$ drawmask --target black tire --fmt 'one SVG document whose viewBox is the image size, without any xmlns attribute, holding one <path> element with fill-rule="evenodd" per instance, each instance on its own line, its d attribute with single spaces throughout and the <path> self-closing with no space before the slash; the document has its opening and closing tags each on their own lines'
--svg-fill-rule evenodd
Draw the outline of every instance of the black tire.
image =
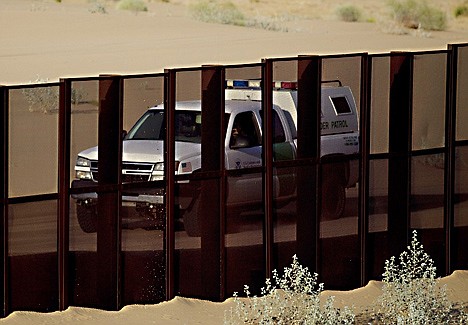
<svg viewBox="0 0 468 325">
<path fill-rule="evenodd" d="M 81 229 L 86 233 L 93 233 L 97 231 L 97 215 L 96 206 L 88 206 L 77 204 L 76 207 L 77 218 Z"/>
<path fill-rule="evenodd" d="M 326 173 L 323 178 L 322 185 L 322 215 L 325 220 L 332 220 L 340 218 L 345 210 L 346 198 L 345 186 L 343 185 L 343 181 L 339 175 L 334 174 L 330 173 Z"/>
<path fill-rule="evenodd" d="M 201 235 L 199 221 L 198 216 L 199 218 L 199 197 L 194 198 L 194 201 L 195 200 L 191 206 L 186 210 L 185 211 L 183 215 L 183 220 L 184 228 L 186 232 L 189 237 L 198 237 Z"/>
</svg>

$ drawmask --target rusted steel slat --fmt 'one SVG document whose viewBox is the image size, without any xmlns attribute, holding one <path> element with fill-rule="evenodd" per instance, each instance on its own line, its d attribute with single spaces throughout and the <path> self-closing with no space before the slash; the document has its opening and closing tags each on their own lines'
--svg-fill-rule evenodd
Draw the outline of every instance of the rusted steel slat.
<svg viewBox="0 0 468 325">
<path fill-rule="evenodd" d="M 174 209 L 175 205 L 175 156 L 175 135 L 174 131 L 175 119 L 176 91 L 176 74 L 175 70 L 165 70 L 164 85 L 165 96 L 164 100 L 166 119 L 166 141 L 164 141 L 165 155 L 164 159 L 165 163 L 166 197 L 166 236 L 165 240 L 166 266 L 166 301 L 175 297 L 175 264 L 174 260 L 175 242 L 175 232 L 174 221 L 175 213 Z"/>
<path fill-rule="evenodd" d="M 444 219 L 445 241 L 445 274 L 449 274 L 454 271 L 452 268 L 452 236 L 454 225 L 454 202 L 455 180 L 456 169 L 455 168 L 455 159 L 456 149 L 455 145 L 456 137 L 456 117 L 457 97 L 458 73 L 459 45 L 448 45 L 447 62 L 446 97 L 445 136 L 445 158 L 444 181 Z"/>
<path fill-rule="evenodd" d="M 9 280 L 8 271 L 9 267 L 8 258 L 8 133 L 9 89 L 6 87 L 0 86 L 0 143 L 1 147 L 0 168 L 0 216 L 1 224 L 0 241 L 2 245 L 2 248 L 0 252 L 1 256 L 2 266 L 0 270 L 2 279 L 1 290 L 1 296 L 0 301 L 2 308 L 0 317 L 6 317 L 10 311 L 9 310 Z"/>
<path fill-rule="evenodd" d="M 412 146 L 412 123 L 413 67 L 414 55 L 410 53 L 393 53 L 390 58 L 390 96 L 389 129 L 389 153 L 397 156 L 389 159 L 388 182 L 388 221 L 389 243 L 389 251 L 392 256 L 397 255 L 406 248 L 407 243 L 409 242 L 410 222 L 410 214 L 409 209 L 410 205 L 411 161 L 410 154 Z"/>
<path fill-rule="evenodd" d="M 98 264 L 97 276 L 99 305 L 101 309 L 119 310 L 121 300 L 120 293 L 120 210 L 121 195 L 119 190 L 111 192 L 98 192 L 98 225 L 97 242 Z M 103 167 L 99 171 L 99 186 L 114 185 L 120 184 L 122 144 L 121 138 L 122 122 L 122 85 L 120 76 L 101 76 L 99 83 L 99 97 L 98 164 Z"/>
<path fill-rule="evenodd" d="M 272 114 L 273 100 L 273 90 L 271 85 L 273 84 L 273 61 L 269 59 L 263 60 L 262 79 L 262 99 L 263 121 L 263 165 L 265 169 L 264 176 L 264 211 L 265 215 L 264 220 L 264 235 L 265 267 L 266 277 L 270 278 L 273 270 L 273 245 L 274 241 L 273 234 L 273 208 L 274 204 L 273 195 L 273 118 Z"/>
<path fill-rule="evenodd" d="M 69 239 L 69 212 L 70 162 L 70 148 L 71 144 L 70 140 L 71 106 L 71 81 L 64 79 L 60 79 L 59 100 L 58 153 L 58 219 L 57 226 L 58 230 L 57 237 L 58 245 L 57 249 L 58 253 L 58 284 L 59 310 L 65 310 L 69 305 L 68 299 L 69 293 L 68 286 L 69 282 L 68 271 Z"/>
<path fill-rule="evenodd" d="M 369 281 L 367 269 L 368 255 L 367 239 L 368 229 L 369 207 L 369 164 L 370 144 L 371 96 L 372 74 L 372 59 L 366 54 L 361 55 L 361 72 L 360 95 L 360 167 L 359 190 L 359 226 L 360 256 L 360 283 L 363 287 Z"/>
<path fill-rule="evenodd" d="M 319 191 L 318 177 L 319 173 L 320 143 L 321 97 L 322 59 L 317 56 L 304 57 L 298 57 L 298 104 L 297 108 L 298 122 L 298 140 L 297 138 L 298 147 L 297 158 L 300 160 L 308 160 L 310 164 L 298 168 L 297 186 L 298 200 L 297 229 L 297 254 L 302 264 L 308 267 L 312 270 L 318 270 L 319 242 L 319 230 L 320 214 L 318 197 Z"/>
<path fill-rule="evenodd" d="M 199 224 L 201 236 L 201 277 L 203 292 L 203 297 L 214 300 L 220 300 L 224 298 L 224 275 L 221 271 L 224 264 L 223 254 L 224 248 L 224 216 L 223 212 L 225 189 L 222 185 L 224 162 L 224 130 L 223 126 L 224 106 L 224 69 L 219 66 L 203 66 L 201 72 L 202 95 L 201 99 L 202 121 L 201 168 L 202 172 L 209 171 L 218 172 L 221 177 L 213 179 L 206 179 L 202 181 L 202 190 L 200 195 Z M 203 210 L 203 216 L 200 215 Z"/>
</svg>

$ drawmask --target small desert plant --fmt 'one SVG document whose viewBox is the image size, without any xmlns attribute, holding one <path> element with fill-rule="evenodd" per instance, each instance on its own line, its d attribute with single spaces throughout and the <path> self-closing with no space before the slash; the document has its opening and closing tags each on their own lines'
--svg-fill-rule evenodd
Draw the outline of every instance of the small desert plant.
<svg viewBox="0 0 468 325">
<path fill-rule="evenodd" d="M 306 267 L 300 265 L 295 255 L 291 267 L 286 267 L 281 278 L 275 269 L 273 272 L 273 280 L 267 279 L 265 283 L 265 287 L 261 289 L 261 297 L 250 296 L 249 287 L 245 285 L 244 290 L 247 298 L 243 299 L 234 294 L 236 306 L 225 314 L 225 324 L 346 324 L 353 324 L 355 317 L 350 308 L 346 308 L 342 310 L 333 307 L 334 301 L 333 297 L 328 298 L 322 309 L 321 307 L 319 295 L 323 290 L 323 284 L 317 284 L 317 274 L 311 274 Z"/>
<path fill-rule="evenodd" d="M 40 86 L 28 88 L 24 88 L 22 91 L 23 95 L 28 103 L 30 112 L 41 112 L 46 114 L 53 113 L 58 111 L 59 101 L 59 88 L 56 86 L 51 86 L 44 85 L 44 87 Z M 72 88 L 71 93 L 71 104 L 76 105 L 86 102 L 85 98 L 88 94 L 81 88 Z M 38 77 L 35 81 L 31 82 L 33 84 L 39 84 L 48 83 L 48 79 L 42 79 Z"/>
<path fill-rule="evenodd" d="M 394 20 L 408 28 L 416 29 L 435 30 L 443 30 L 446 28 L 447 18 L 444 12 L 427 4 L 424 0 L 390 0 L 389 4 L 391 11 L 392 17 Z"/>
<path fill-rule="evenodd" d="M 105 7 L 102 3 L 97 1 L 93 1 L 92 3 L 92 7 L 89 10 L 89 12 L 93 13 L 106 14 L 107 12 L 106 8 Z"/>
<path fill-rule="evenodd" d="M 136 12 L 148 11 L 148 9 L 144 1 L 142 0 L 120 0 L 117 4 L 117 9 L 122 10 L 128 10 Z"/>
<path fill-rule="evenodd" d="M 454 13 L 454 15 L 456 18 L 461 17 L 467 17 L 468 15 L 468 4 L 466 3 L 459 5 L 455 8 Z"/>
<path fill-rule="evenodd" d="M 446 287 L 439 284 L 439 280 L 436 276 L 436 269 L 432 260 L 423 249 L 423 245 L 417 241 L 417 231 L 414 231 L 411 243 L 399 257 L 399 263 L 392 257 L 386 261 L 383 276 L 383 292 L 373 308 L 373 317 L 376 324 L 450 324 L 468 319 L 463 311 L 455 311 L 454 307 L 447 297 Z"/>
<path fill-rule="evenodd" d="M 59 98 L 59 92 L 57 87 L 46 86 L 42 87 L 26 88 L 21 91 L 29 105 L 29 111 L 32 112 L 39 111 L 37 112 L 48 113 L 58 110 Z M 48 81 L 36 80 L 36 83 L 43 83 Z"/>
<path fill-rule="evenodd" d="M 235 4 L 229 1 L 218 2 L 207 0 L 201 0 L 203 1 L 198 1 L 190 5 L 189 9 L 193 17 L 198 20 L 205 22 L 226 24 L 237 25 L 241 26 L 245 25 L 245 18 L 242 12 L 237 8 Z"/>
<path fill-rule="evenodd" d="M 250 19 L 246 22 L 246 26 L 261 29 L 272 31 L 288 32 L 288 28 L 283 26 L 282 25 L 282 21 L 283 22 L 288 18 L 286 18 L 279 16 L 275 17 L 271 17 L 257 16 L 257 17 Z"/>
<path fill-rule="evenodd" d="M 339 18 L 343 21 L 348 22 L 355 22 L 360 20 L 362 15 L 360 9 L 355 6 L 351 5 L 346 5 L 339 7 L 337 10 L 337 14 Z"/>
</svg>

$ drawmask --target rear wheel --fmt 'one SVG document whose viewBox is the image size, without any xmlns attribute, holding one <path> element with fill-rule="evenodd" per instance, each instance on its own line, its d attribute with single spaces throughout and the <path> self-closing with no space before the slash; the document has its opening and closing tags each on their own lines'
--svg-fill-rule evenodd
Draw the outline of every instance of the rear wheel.
<svg viewBox="0 0 468 325">
<path fill-rule="evenodd" d="M 341 217 L 345 209 L 346 195 L 344 183 L 340 172 L 327 167 L 322 179 L 322 214 L 324 218 L 328 220 L 333 219 L 337 219 Z"/>
<path fill-rule="evenodd" d="M 89 206 L 78 204 L 76 206 L 77 219 L 81 229 L 86 233 L 93 233 L 97 231 L 97 213 L 96 206 Z"/>
</svg>

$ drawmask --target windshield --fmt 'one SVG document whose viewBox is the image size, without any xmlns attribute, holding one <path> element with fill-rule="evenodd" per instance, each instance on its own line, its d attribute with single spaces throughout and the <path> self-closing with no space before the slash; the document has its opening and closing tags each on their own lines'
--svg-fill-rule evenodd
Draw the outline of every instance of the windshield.
<svg viewBox="0 0 468 325">
<path fill-rule="evenodd" d="M 164 110 L 150 110 L 143 115 L 129 132 L 125 139 L 126 140 L 164 140 L 165 136 L 165 131 L 164 124 L 165 126 Z M 175 111 L 175 140 L 185 142 L 201 143 L 201 112 L 197 111 Z"/>
</svg>

